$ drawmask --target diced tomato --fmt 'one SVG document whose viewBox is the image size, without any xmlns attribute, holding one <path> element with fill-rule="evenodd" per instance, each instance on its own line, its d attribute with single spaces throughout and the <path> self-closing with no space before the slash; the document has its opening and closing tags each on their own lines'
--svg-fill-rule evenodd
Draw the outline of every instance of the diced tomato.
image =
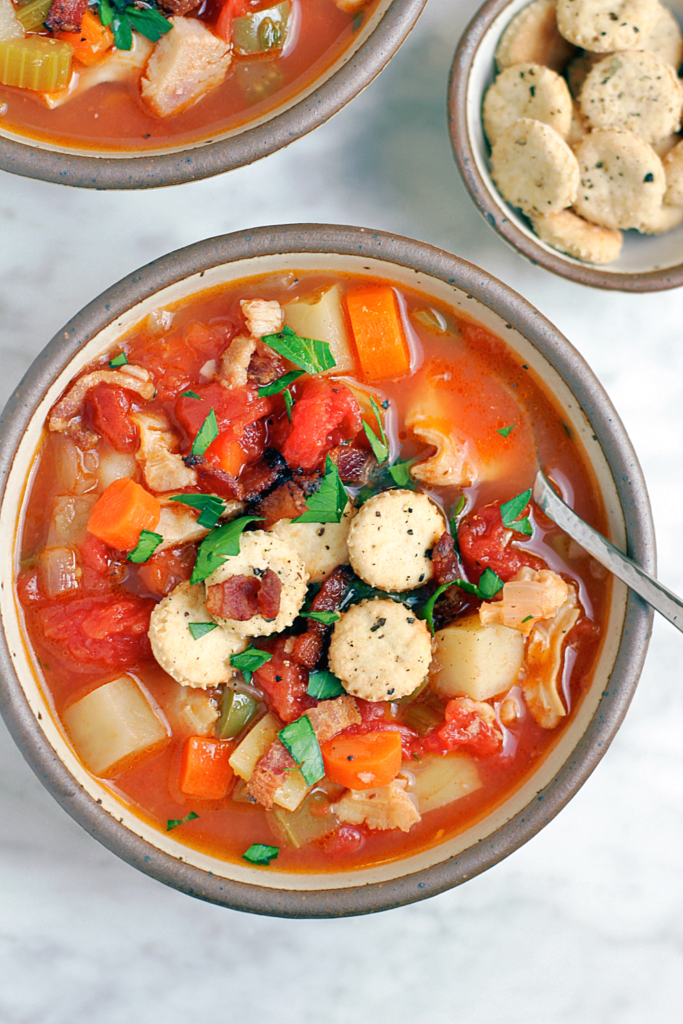
<svg viewBox="0 0 683 1024">
<path fill-rule="evenodd" d="M 509 582 L 522 566 L 527 566 L 536 569 L 546 568 L 545 562 L 531 552 L 519 546 L 519 541 L 523 535 L 516 534 L 503 525 L 500 510 L 501 501 L 498 501 L 480 508 L 464 518 L 458 530 L 458 537 L 462 560 L 470 580 L 476 584 L 485 568 L 489 567 L 505 582 Z M 528 505 L 518 518 L 524 518 L 529 512 Z"/>
<path fill-rule="evenodd" d="M 195 322 L 188 324 L 182 332 L 175 332 L 164 335 L 144 335 L 134 344 L 129 352 L 130 361 L 145 367 L 153 374 L 159 401 L 172 401 L 183 391 L 189 387 L 196 391 L 194 383 L 199 377 L 199 371 L 206 362 L 219 357 L 239 328 L 237 322 L 227 320 L 209 326 Z"/>
<path fill-rule="evenodd" d="M 320 466 L 327 451 L 344 441 L 356 436 L 362 425 L 360 410 L 358 403 L 350 390 L 341 383 L 322 380 L 311 380 L 304 388 L 293 407 L 291 429 L 282 447 L 282 453 L 290 467 L 310 470 Z"/>
<path fill-rule="evenodd" d="M 157 597 L 163 597 L 169 594 L 177 585 L 190 579 L 196 559 L 196 549 L 192 544 L 180 548 L 168 549 L 153 555 L 144 563 L 138 567 L 137 576 L 142 588 L 147 592 Z"/>
<path fill-rule="evenodd" d="M 129 394 L 123 387 L 102 383 L 91 390 L 86 399 L 91 407 L 94 428 L 102 437 L 106 438 L 117 451 L 124 453 L 133 453 L 139 448 L 139 438 L 137 428 L 129 418 L 132 402 Z"/>
<path fill-rule="evenodd" d="M 223 433 L 236 440 L 241 440 L 248 425 L 270 414 L 273 402 L 267 397 L 260 398 L 256 387 L 250 386 L 228 390 L 218 383 L 193 386 L 192 390 L 202 399 L 180 396 L 175 403 L 175 413 L 178 420 L 186 430 L 191 440 L 195 438 L 213 407 L 216 418 L 219 434 Z M 246 442 L 247 446 L 252 443 L 250 434 Z"/>
<path fill-rule="evenodd" d="M 288 723 L 299 717 L 316 704 L 315 700 L 307 695 L 308 671 L 289 656 L 285 649 L 286 645 L 291 644 L 291 638 L 281 637 L 269 646 L 273 657 L 254 673 L 254 682 L 265 691 L 270 706 L 284 723 Z"/>
<path fill-rule="evenodd" d="M 502 735 L 495 722 L 491 724 L 479 716 L 475 711 L 466 709 L 456 700 L 450 700 L 446 708 L 445 724 L 423 738 L 419 744 L 420 751 L 434 751 L 442 754 L 458 749 L 466 749 L 475 755 L 486 756 L 498 752 L 502 743 Z"/>
<path fill-rule="evenodd" d="M 86 598 L 62 602 L 49 608 L 43 608 L 37 613 L 44 637 L 75 662 L 105 668 L 120 668 L 129 667 L 152 657 L 148 634 L 151 612 L 156 602 L 131 595 L 126 597 Z"/>
<path fill-rule="evenodd" d="M 213 32 L 220 38 L 229 43 L 232 39 L 232 27 L 234 19 L 247 13 L 250 9 L 248 0 L 225 0 Z"/>
<path fill-rule="evenodd" d="M 361 830 L 351 825 L 342 825 L 334 832 L 323 840 L 321 845 L 324 853 L 333 858 L 342 857 L 355 852 L 363 845 L 365 837 Z"/>
<path fill-rule="evenodd" d="M 128 571 L 128 564 L 123 553 L 115 550 L 87 531 L 79 544 L 80 558 L 83 572 L 82 585 L 84 591 L 91 594 L 110 592 L 113 586 L 124 581 Z"/>
</svg>

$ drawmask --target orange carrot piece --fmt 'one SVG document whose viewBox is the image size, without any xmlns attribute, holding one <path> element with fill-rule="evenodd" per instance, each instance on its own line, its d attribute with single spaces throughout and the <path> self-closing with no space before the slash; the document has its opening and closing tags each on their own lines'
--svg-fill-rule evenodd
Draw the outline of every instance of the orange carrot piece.
<svg viewBox="0 0 683 1024">
<path fill-rule="evenodd" d="M 207 447 L 204 458 L 208 461 L 233 477 L 237 477 L 246 460 L 244 450 L 231 431 L 224 431 Z"/>
<path fill-rule="evenodd" d="M 393 288 L 388 285 L 369 285 L 351 290 L 346 296 L 346 303 L 363 375 L 366 381 L 377 381 L 399 377 L 410 373 L 410 353 L 402 322 L 397 296 Z"/>
<path fill-rule="evenodd" d="M 185 742 L 182 753 L 179 787 L 182 793 L 188 796 L 206 800 L 220 800 L 227 795 L 233 776 L 233 771 L 228 761 L 234 747 L 232 743 L 204 736 L 191 736 Z"/>
<path fill-rule="evenodd" d="M 88 522 L 88 531 L 103 542 L 121 551 L 128 551 L 136 547 L 142 530 L 153 531 L 159 521 L 161 510 L 160 502 L 141 486 L 128 478 L 115 480 L 109 485 L 95 503 Z"/>
<path fill-rule="evenodd" d="M 387 785 L 393 780 L 400 770 L 402 758 L 401 735 L 398 731 L 378 731 L 378 732 L 356 735 L 340 735 L 324 743 L 321 747 L 325 773 L 330 780 L 349 789 L 361 790 L 375 788 Z"/>
<path fill-rule="evenodd" d="M 102 25 L 98 18 L 89 7 L 84 13 L 80 31 L 76 32 L 57 31 L 52 34 L 56 37 L 71 44 L 74 49 L 73 57 L 81 63 L 87 66 L 92 66 L 102 61 L 108 54 L 114 43 L 114 36 L 109 27 Z"/>
</svg>

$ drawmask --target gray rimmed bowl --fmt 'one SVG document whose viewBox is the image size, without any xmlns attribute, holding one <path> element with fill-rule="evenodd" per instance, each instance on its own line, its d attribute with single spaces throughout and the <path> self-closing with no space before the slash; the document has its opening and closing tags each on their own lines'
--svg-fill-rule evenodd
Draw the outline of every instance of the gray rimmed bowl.
<svg viewBox="0 0 683 1024">
<path fill-rule="evenodd" d="M 683 225 L 658 237 L 641 235 L 634 231 L 626 232 L 621 257 L 611 264 L 598 266 L 581 261 L 552 248 L 535 235 L 528 220 L 502 198 L 492 180 L 488 160 L 490 149 L 484 134 L 481 113 L 484 95 L 495 76 L 494 54 L 503 31 L 515 15 L 532 0 L 488 0 L 473 17 L 459 42 L 451 69 L 448 97 L 449 128 L 454 155 L 463 181 L 475 204 L 488 223 L 508 243 L 533 263 L 573 281 L 594 287 L 631 292 L 648 292 L 683 286 Z M 665 5 L 683 21 L 683 0 L 665 0 Z"/>
<path fill-rule="evenodd" d="M 523 298 L 479 268 L 428 244 L 352 226 L 292 225 L 244 231 L 196 243 L 143 267 L 95 299 L 58 332 L 29 370 L 1 415 L 0 535 L 6 539 L 0 551 L 0 612 L 3 628 L 0 638 L 0 707 L 14 739 L 37 776 L 67 812 L 106 847 L 147 874 L 190 895 L 239 910 L 282 917 L 337 917 L 380 911 L 423 899 L 462 883 L 506 857 L 549 822 L 581 786 L 602 757 L 620 725 L 636 687 L 649 641 L 652 612 L 638 597 L 614 580 L 606 635 L 590 689 L 560 739 L 528 781 L 482 821 L 443 844 L 393 863 L 356 871 L 299 875 L 278 871 L 276 861 L 268 870 L 224 862 L 188 848 L 135 816 L 103 783 L 88 774 L 75 756 L 43 695 L 22 633 L 20 612 L 12 582 L 17 562 L 17 535 L 28 475 L 48 410 L 74 374 L 157 308 L 184 300 L 207 289 L 260 274 L 315 270 L 388 278 L 474 317 L 501 336 L 537 372 L 562 405 L 567 419 L 584 446 L 605 504 L 612 539 L 649 572 L 655 569 L 654 533 L 646 488 L 634 451 L 610 400 L 584 361 L 563 335 Z"/>
<path fill-rule="evenodd" d="M 0 169 L 20 175 L 78 187 L 100 189 L 139 189 L 174 185 L 209 177 L 249 164 L 282 148 L 321 125 L 350 101 L 378 75 L 401 45 L 414 26 L 427 0 L 379 0 L 378 4 L 351 44 L 326 71 L 303 91 L 283 102 L 256 121 L 196 142 L 142 153 L 101 151 L 43 142 L 9 131 L 0 124 Z"/>
</svg>

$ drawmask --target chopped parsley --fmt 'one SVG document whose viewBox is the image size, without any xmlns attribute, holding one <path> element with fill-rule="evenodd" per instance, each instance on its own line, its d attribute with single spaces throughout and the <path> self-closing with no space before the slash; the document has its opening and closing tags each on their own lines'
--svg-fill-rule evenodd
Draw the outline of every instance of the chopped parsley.
<svg viewBox="0 0 683 1024">
<path fill-rule="evenodd" d="M 263 336 L 262 341 L 281 355 L 303 370 L 313 374 L 322 373 L 335 367 L 336 363 L 328 343 L 298 336 L 293 329 L 285 325 L 280 333 Z"/>
<path fill-rule="evenodd" d="M 502 437 L 507 438 L 515 427 L 515 424 L 502 428 L 496 430 Z"/>
<path fill-rule="evenodd" d="M 231 656 L 230 661 L 231 666 L 241 671 L 246 682 L 250 683 L 252 677 L 252 673 L 260 668 L 264 664 L 272 658 L 272 653 L 258 649 L 251 644 L 245 651 Z"/>
<path fill-rule="evenodd" d="M 279 853 L 279 847 L 258 843 L 250 845 L 241 858 L 255 865 L 269 866 L 270 862 L 278 857 Z"/>
<path fill-rule="evenodd" d="M 197 558 L 190 581 L 193 584 L 200 582 L 209 576 L 230 557 L 239 554 L 241 534 L 247 525 L 254 521 L 261 521 L 262 517 L 249 515 L 241 517 L 223 525 L 214 530 L 203 540 L 198 549 Z"/>
<path fill-rule="evenodd" d="M 285 405 L 287 417 L 290 423 L 292 422 L 292 417 L 291 412 L 294 402 L 290 392 L 287 388 L 283 393 L 283 397 Z"/>
<path fill-rule="evenodd" d="M 307 689 L 307 694 L 312 697 L 319 700 L 324 700 L 334 698 L 342 695 L 346 692 L 340 680 L 331 672 L 327 670 L 314 670 L 309 673 L 309 677 Z"/>
<path fill-rule="evenodd" d="M 188 628 L 192 636 L 195 641 L 217 628 L 218 624 L 214 622 L 193 622 L 188 624 Z"/>
<path fill-rule="evenodd" d="M 433 636 L 434 630 L 433 616 L 435 603 L 441 595 L 455 583 L 453 582 L 440 585 L 426 603 L 420 612 L 420 617 L 426 621 Z"/>
<path fill-rule="evenodd" d="M 528 615 L 523 619 L 521 620 L 523 624 L 533 619 L 535 617 L 532 615 Z"/>
<path fill-rule="evenodd" d="M 136 546 L 128 555 L 128 560 L 134 563 L 142 563 L 147 561 L 159 545 L 163 540 L 162 535 L 142 529 Z"/>
<path fill-rule="evenodd" d="M 388 472 L 396 486 L 400 488 L 416 489 L 416 485 L 412 478 L 410 471 L 412 466 L 419 460 L 414 458 L 406 460 L 398 460 L 388 467 Z"/>
<path fill-rule="evenodd" d="M 207 494 L 182 494 L 173 496 L 170 500 L 185 504 L 201 511 L 197 520 L 197 524 L 212 531 L 226 508 L 226 502 L 218 496 Z"/>
<path fill-rule="evenodd" d="M 503 524 L 506 528 L 511 529 L 529 537 L 533 532 L 531 524 L 528 518 L 518 518 L 529 503 L 531 496 L 531 488 L 524 492 L 520 493 L 509 501 L 501 504 L 500 509 L 501 517 Z"/>
<path fill-rule="evenodd" d="M 167 832 L 179 826 L 188 822 L 199 818 L 198 814 L 192 811 L 190 811 L 186 817 L 179 819 L 168 819 L 166 829 Z"/>
<path fill-rule="evenodd" d="M 182 393 L 179 397 L 189 397 L 200 401 L 204 401 L 204 399 L 191 390 L 189 390 Z"/>
<path fill-rule="evenodd" d="M 299 523 L 313 522 L 315 523 L 340 522 L 348 500 L 346 491 L 342 483 L 336 466 L 328 455 L 326 459 L 324 476 L 319 489 L 308 497 L 306 501 L 307 511 L 292 520 L 292 522 Z"/>
<path fill-rule="evenodd" d="M 156 42 L 173 27 L 157 8 L 151 6 L 145 9 L 141 9 L 128 5 L 127 0 L 100 0 L 98 9 L 101 23 L 105 27 L 110 25 L 114 36 L 116 49 L 128 51 L 132 49 L 132 35 L 133 29 L 151 41 Z"/>
<path fill-rule="evenodd" d="M 331 624 L 337 621 L 340 617 L 339 613 L 332 611 L 310 611 L 301 613 L 303 617 L 317 621 L 327 625 Z"/>
<path fill-rule="evenodd" d="M 373 397 L 370 398 L 371 404 L 379 430 L 379 435 L 363 420 L 362 424 L 363 429 L 378 463 L 382 463 L 387 460 L 389 453 L 389 444 L 383 426 L 378 406 Z"/>
<path fill-rule="evenodd" d="M 292 370 L 280 377 L 270 384 L 259 386 L 258 393 L 260 397 L 272 396 L 286 390 L 296 379 L 303 375 L 304 370 Z"/>
<path fill-rule="evenodd" d="M 279 730 L 278 737 L 295 761 L 308 785 L 313 785 L 325 775 L 321 751 L 315 732 L 307 714 Z"/>
<path fill-rule="evenodd" d="M 129 361 L 125 352 L 121 352 L 120 354 L 113 359 L 109 361 L 109 367 L 113 369 L 117 368 L 124 365 L 127 365 Z"/>
<path fill-rule="evenodd" d="M 487 567 L 482 574 L 478 586 L 464 580 L 457 580 L 440 585 L 417 614 L 427 622 L 432 634 L 434 633 L 433 615 L 436 602 L 443 593 L 452 586 L 456 586 L 482 600 L 488 600 L 497 594 L 504 586 L 503 582 L 493 570 Z"/>
<path fill-rule="evenodd" d="M 215 412 L 212 407 L 195 438 L 192 445 L 191 452 L 192 456 L 198 457 L 202 457 L 212 442 L 217 438 L 219 433 L 217 423 Z"/>
</svg>

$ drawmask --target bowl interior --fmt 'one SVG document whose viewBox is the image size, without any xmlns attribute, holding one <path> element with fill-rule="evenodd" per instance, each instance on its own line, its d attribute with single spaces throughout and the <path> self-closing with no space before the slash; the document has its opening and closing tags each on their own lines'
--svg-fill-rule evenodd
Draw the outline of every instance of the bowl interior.
<svg viewBox="0 0 683 1024">
<path fill-rule="evenodd" d="M 454 109 L 452 92 L 451 134 L 456 155 L 463 171 L 463 146 L 467 141 L 476 174 L 476 184 L 466 172 L 465 183 L 488 221 L 512 244 L 533 260 L 548 268 L 577 280 L 604 287 L 626 286 L 625 278 L 631 278 L 630 287 L 639 290 L 638 279 L 647 274 L 658 273 L 663 283 L 669 279 L 673 270 L 682 271 L 683 225 L 662 235 L 646 236 L 634 231 L 625 232 L 623 249 L 619 259 L 608 265 L 595 266 L 566 255 L 548 245 L 535 235 L 528 221 L 521 212 L 505 202 L 492 180 L 489 167 L 490 148 L 484 134 L 481 113 L 485 92 L 495 79 L 495 52 L 504 29 L 518 12 L 529 4 L 529 0 L 494 0 L 486 4 L 469 27 L 461 45 L 462 61 L 454 63 L 452 86 L 459 81 L 464 92 L 464 123 Z M 683 0 L 668 0 L 667 4 L 679 21 L 683 21 Z M 682 275 L 673 284 L 683 284 Z M 659 287 L 670 287 L 666 282 Z"/>
<path fill-rule="evenodd" d="M 297 875 L 281 872 L 274 863 L 268 871 L 220 860 L 187 847 L 140 818 L 107 787 L 84 770 L 54 716 L 39 682 L 39 669 L 22 636 L 20 611 L 12 588 L 4 587 L 0 595 L 0 609 L 10 658 L 31 718 L 29 739 L 21 735 L 30 761 L 36 746 L 49 749 L 75 782 L 95 822 L 85 826 L 108 835 L 104 840 L 115 851 L 166 882 L 229 905 L 236 905 L 228 886 L 233 883 L 290 894 L 348 890 L 379 883 L 388 883 L 433 868 L 478 845 L 481 871 L 504 854 L 487 851 L 485 841 L 508 825 L 505 853 L 510 852 L 553 815 L 546 812 L 537 820 L 527 813 L 522 833 L 511 825 L 570 760 L 577 761 L 576 751 L 603 699 L 619 650 L 627 607 L 627 589 L 614 580 L 606 636 L 590 688 L 576 714 L 536 773 L 489 816 L 453 839 L 409 857 L 359 871 Z M 390 260 L 356 254 L 313 251 L 238 259 L 198 271 L 131 304 L 122 304 L 120 314 L 91 336 L 71 359 L 58 353 L 52 358 L 51 382 L 39 386 L 26 414 L 27 423 L 13 459 L 0 512 L 0 531 L 14 543 L 4 545 L 0 557 L 0 575 L 9 581 L 17 568 L 17 525 L 27 488 L 26 473 L 40 440 L 47 411 L 68 383 L 81 368 L 156 309 L 190 298 L 203 290 L 259 274 L 298 270 L 336 271 L 385 278 L 422 291 L 434 299 L 472 316 L 503 337 L 537 373 L 563 406 L 593 468 L 607 513 L 612 541 L 623 547 L 627 535 L 620 495 L 603 448 L 576 395 L 547 357 L 501 314 L 467 288 Z M 197 885 L 197 872 L 208 873 L 212 881 L 210 896 Z M 573 792 L 572 788 L 560 798 L 558 809 Z M 80 821 L 84 815 L 67 807 Z"/>
</svg>

